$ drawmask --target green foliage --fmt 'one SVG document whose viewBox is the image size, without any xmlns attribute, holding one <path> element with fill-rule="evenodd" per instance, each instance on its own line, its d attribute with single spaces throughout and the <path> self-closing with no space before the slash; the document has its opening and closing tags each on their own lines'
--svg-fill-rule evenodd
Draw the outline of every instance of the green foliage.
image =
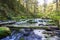
<svg viewBox="0 0 60 40">
<path fill-rule="evenodd" d="M 9 19 L 9 16 L 12 19 L 18 20 L 16 18 L 13 18 L 13 17 L 18 17 L 20 19 L 21 17 L 23 20 L 24 18 L 31 18 L 34 17 L 34 14 L 31 13 L 28 9 L 28 12 L 26 11 L 26 8 L 19 2 L 17 0 L 0 0 L 0 14 L 1 16 L 0 16 L 0 20 L 6 20 Z M 28 13 L 29 12 L 29 13 Z"/>
<path fill-rule="evenodd" d="M 60 20 L 60 11 L 56 12 L 58 11 L 54 11 L 50 13 L 49 16 L 51 18 L 55 20 Z"/>
<path fill-rule="evenodd" d="M 22 2 L 20 3 L 19 1 L 16 0 L 0 0 L 0 20 L 6 20 L 9 19 L 9 17 L 14 20 L 27 19 L 27 18 L 42 18 L 42 17 L 48 17 L 52 19 L 60 20 L 60 12 L 59 11 L 57 12 L 57 11 L 53 11 L 53 12 L 51 12 L 50 14 L 47 14 L 47 13 L 46 14 L 43 14 L 43 13 L 34 13 L 34 5 L 36 6 L 37 4 L 35 5 L 34 3 L 33 5 L 31 6 L 32 8 L 28 7 L 28 10 L 27 10 L 27 7 L 24 7 L 24 5 L 21 4 Z M 38 11 L 35 7 L 35 11 Z M 29 2 L 31 2 L 31 0 Z M 33 12 L 31 12 L 32 10 Z M 29 3 L 28 6 L 29 6 Z M 32 3 L 31 3 L 32 4 Z M 33 6 L 33 7 L 32 6 Z M 31 10 L 30 10 L 31 9 Z M 47 15 L 46 15 L 47 14 Z"/>
<path fill-rule="evenodd" d="M 60 11 L 55 11 L 51 12 L 48 16 L 50 16 L 48 17 L 54 20 L 58 27 L 60 27 L 60 21 L 59 23 L 60 19 Z"/>
</svg>

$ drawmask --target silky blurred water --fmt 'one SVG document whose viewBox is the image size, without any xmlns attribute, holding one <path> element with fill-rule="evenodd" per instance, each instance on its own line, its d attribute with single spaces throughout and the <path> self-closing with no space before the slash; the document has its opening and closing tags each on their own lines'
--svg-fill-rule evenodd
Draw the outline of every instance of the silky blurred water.
<svg viewBox="0 0 60 40">
<path fill-rule="evenodd" d="M 6 37 L 7 38 L 0 39 L 1 40 L 20 40 L 20 38 L 24 38 L 24 40 L 60 40 L 59 37 L 56 36 L 50 37 L 49 34 L 47 38 L 44 36 L 48 34 L 43 34 L 44 30 L 45 31 L 47 30 L 35 29 L 33 31 L 29 31 L 28 33 L 28 30 L 26 31 L 23 29 L 17 32 L 16 30 L 14 30 L 12 31 L 11 35 Z"/>
</svg>

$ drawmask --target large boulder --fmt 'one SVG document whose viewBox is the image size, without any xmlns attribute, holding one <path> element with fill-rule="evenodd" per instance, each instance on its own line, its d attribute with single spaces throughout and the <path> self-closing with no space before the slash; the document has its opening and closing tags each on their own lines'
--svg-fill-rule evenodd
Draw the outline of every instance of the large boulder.
<svg viewBox="0 0 60 40">
<path fill-rule="evenodd" d="M 5 27 L 0 27 L 0 39 L 5 37 L 11 34 L 11 32 L 9 28 Z"/>
</svg>

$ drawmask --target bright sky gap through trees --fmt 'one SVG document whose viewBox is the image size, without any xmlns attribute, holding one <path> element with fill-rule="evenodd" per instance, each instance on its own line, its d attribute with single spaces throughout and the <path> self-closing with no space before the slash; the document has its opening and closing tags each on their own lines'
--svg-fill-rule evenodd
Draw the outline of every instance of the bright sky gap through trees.
<svg viewBox="0 0 60 40">
<path fill-rule="evenodd" d="M 38 5 L 43 5 L 44 4 L 44 0 L 38 0 Z M 47 5 L 48 4 L 53 2 L 53 0 L 46 0 Z"/>
</svg>

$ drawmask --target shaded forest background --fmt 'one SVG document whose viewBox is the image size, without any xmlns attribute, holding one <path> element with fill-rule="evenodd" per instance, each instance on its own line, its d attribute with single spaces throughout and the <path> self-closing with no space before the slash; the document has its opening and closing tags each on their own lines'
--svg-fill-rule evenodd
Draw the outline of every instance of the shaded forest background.
<svg viewBox="0 0 60 40">
<path fill-rule="evenodd" d="M 59 4 L 60 3 L 60 0 L 57 0 L 52 3 L 55 4 L 55 6 L 56 8 L 53 7 L 54 9 L 52 9 L 52 6 L 50 6 L 51 8 L 49 9 L 49 7 L 47 7 L 46 1 L 44 0 L 44 2 L 45 2 L 44 5 L 42 7 L 44 7 L 43 12 L 40 11 L 39 8 L 41 8 L 41 6 L 40 7 L 38 7 L 38 3 L 37 0 L 32 1 L 32 0 L 0 0 L 0 20 L 11 20 L 12 19 L 12 20 L 19 20 L 19 19 L 28 19 L 28 18 L 51 18 L 51 19 L 60 20 L 60 10 L 59 9 L 60 9 L 60 7 L 59 7 L 60 5 Z M 54 9 L 56 9 L 55 11 Z M 51 4 L 50 4 L 51 5 Z M 49 9 L 49 10 L 48 9 Z M 52 10 L 52 11 L 51 11 Z"/>
<path fill-rule="evenodd" d="M 13 0 L 0 0 L 0 20 L 3 20 L 10 19 L 8 20 L 17 18 L 21 19 L 19 18 L 30 18 L 35 17 L 33 13 L 28 10 L 29 9 L 25 7 L 19 2 L 21 1 Z M 26 5 L 27 7 L 27 4 Z"/>
</svg>

